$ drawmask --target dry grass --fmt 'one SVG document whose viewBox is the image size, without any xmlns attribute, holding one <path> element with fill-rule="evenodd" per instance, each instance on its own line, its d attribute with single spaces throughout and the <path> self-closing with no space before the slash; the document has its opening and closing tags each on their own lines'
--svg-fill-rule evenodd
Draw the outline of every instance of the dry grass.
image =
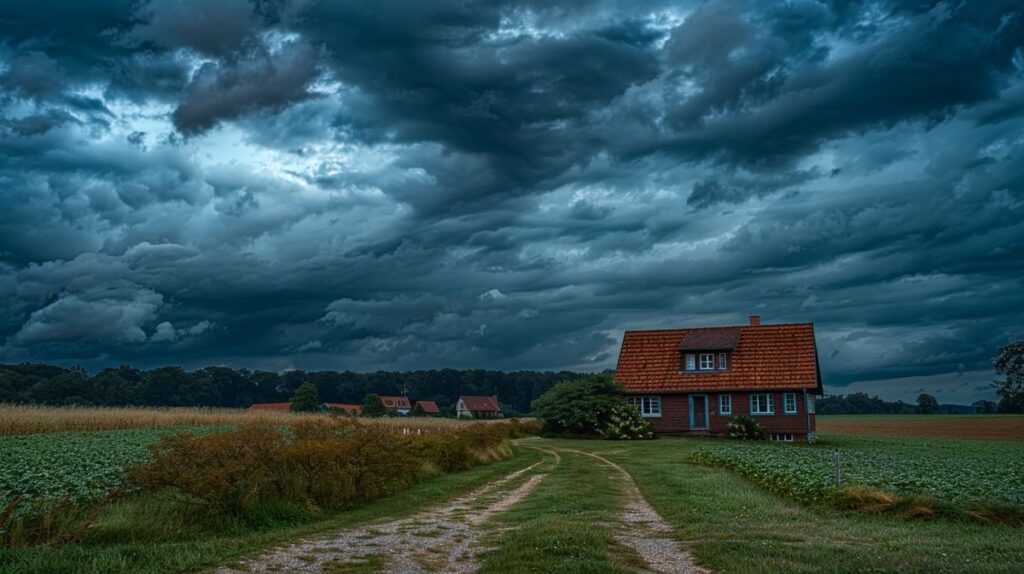
<svg viewBox="0 0 1024 574">
<path fill-rule="evenodd" d="M 93 431 L 147 428 L 230 425 L 249 423 L 272 424 L 292 424 L 304 420 L 313 421 L 327 419 L 332 415 L 316 413 L 295 413 L 275 411 L 250 411 L 242 409 L 174 408 L 60 407 L 0 404 L 0 436 L 76 431 Z M 402 418 L 359 419 L 365 422 L 393 427 L 397 429 L 430 430 L 453 428 L 468 423 L 459 420 L 422 417 L 400 417 Z"/>
<path fill-rule="evenodd" d="M 1024 416 L 1018 415 L 891 415 L 885 416 L 863 415 L 852 415 L 830 416 L 818 415 L 816 423 L 818 433 L 925 438 L 1019 441 L 1024 440 Z"/>
</svg>

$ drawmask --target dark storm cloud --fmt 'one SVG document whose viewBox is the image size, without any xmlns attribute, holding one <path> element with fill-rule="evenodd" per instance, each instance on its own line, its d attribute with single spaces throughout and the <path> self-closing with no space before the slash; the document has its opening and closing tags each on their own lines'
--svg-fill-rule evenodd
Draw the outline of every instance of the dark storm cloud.
<svg viewBox="0 0 1024 574">
<path fill-rule="evenodd" d="M 827 385 L 911 377 L 916 382 L 985 371 L 1006 330 L 1019 330 L 1024 316 L 1024 141 L 1024 15 L 1019 3 L 617 2 L 278 2 L 155 0 L 0 7 L 0 293 L 3 360 L 48 360 L 97 366 L 118 363 L 369 369 L 433 367 L 610 368 L 622 329 L 737 322 L 757 311 L 768 321 L 816 321 Z"/>
</svg>

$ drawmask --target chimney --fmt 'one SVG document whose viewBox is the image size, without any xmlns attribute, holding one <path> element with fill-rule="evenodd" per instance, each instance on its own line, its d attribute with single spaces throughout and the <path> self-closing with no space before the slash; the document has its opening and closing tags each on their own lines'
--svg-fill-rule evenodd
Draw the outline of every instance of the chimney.
<svg viewBox="0 0 1024 574">
<path fill-rule="evenodd" d="M 761 320 L 760 315 L 753 315 L 749 316 L 749 325 L 752 326 L 760 326 L 761 322 Z"/>
</svg>

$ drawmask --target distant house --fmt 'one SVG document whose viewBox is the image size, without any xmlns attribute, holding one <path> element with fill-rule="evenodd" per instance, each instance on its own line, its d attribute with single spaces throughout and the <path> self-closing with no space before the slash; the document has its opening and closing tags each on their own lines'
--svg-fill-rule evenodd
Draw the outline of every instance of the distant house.
<svg viewBox="0 0 1024 574">
<path fill-rule="evenodd" d="M 738 414 L 750 416 L 763 424 L 774 441 L 815 440 L 815 397 L 823 394 L 813 323 L 761 325 L 760 316 L 751 316 L 748 325 L 625 332 L 615 378 L 625 389 L 629 402 L 635 405 L 659 433 L 724 435 L 730 419 Z"/>
<path fill-rule="evenodd" d="M 282 403 L 260 403 L 251 405 L 248 410 L 255 411 L 291 411 L 291 402 L 284 402 Z"/>
<path fill-rule="evenodd" d="M 456 404 L 456 413 L 458 417 L 487 418 L 500 418 L 502 414 L 497 396 L 460 396 Z"/>
<path fill-rule="evenodd" d="M 381 396 L 380 399 L 385 408 L 394 410 L 403 415 L 408 414 L 412 408 L 411 403 L 409 398 L 405 396 Z"/>
<path fill-rule="evenodd" d="M 329 410 L 338 410 L 342 411 L 347 415 L 361 415 L 361 405 L 353 404 L 331 403 L 324 403 L 324 406 Z"/>
<path fill-rule="evenodd" d="M 435 401 L 427 401 L 421 400 L 416 402 L 416 406 L 419 406 L 422 410 L 427 416 L 436 416 L 440 415 L 440 410 Z"/>
</svg>

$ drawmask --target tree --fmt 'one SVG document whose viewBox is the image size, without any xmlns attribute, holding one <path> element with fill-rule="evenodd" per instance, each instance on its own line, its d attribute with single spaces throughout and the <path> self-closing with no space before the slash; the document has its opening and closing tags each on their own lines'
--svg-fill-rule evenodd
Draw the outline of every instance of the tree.
<svg viewBox="0 0 1024 574">
<path fill-rule="evenodd" d="M 988 400 L 980 400 L 973 403 L 972 405 L 974 408 L 976 413 L 981 414 L 991 414 L 997 412 L 997 405 L 995 402 Z"/>
<path fill-rule="evenodd" d="M 296 412 L 314 412 L 320 410 L 320 404 L 318 392 L 315 385 L 307 381 L 300 385 L 291 399 L 291 411 Z"/>
<path fill-rule="evenodd" d="M 917 397 L 917 412 L 920 414 L 934 414 L 939 412 L 939 404 L 936 398 L 930 394 L 922 393 Z"/>
<path fill-rule="evenodd" d="M 379 394 L 371 393 L 364 396 L 362 403 L 361 415 L 367 417 L 382 417 L 387 414 L 387 410 L 382 403 Z"/>
<path fill-rule="evenodd" d="M 1024 413 L 1024 338 L 1015 338 L 1011 337 L 1010 342 L 1002 348 L 994 363 L 996 373 L 1005 376 L 1004 380 L 993 382 L 993 387 L 1000 398 L 999 405 L 999 412 L 1012 413 Z"/>
<path fill-rule="evenodd" d="M 418 402 L 409 413 L 409 416 L 422 417 L 426 416 L 426 413 L 422 407 Z"/>
<path fill-rule="evenodd" d="M 596 375 L 585 375 L 577 379 L 558 383 L 533 403 L 533 412 L 542 420 L 544 433 L 580 436 L 618 438 L 648 438 L 653 436 L 650 426 L 640 415 L 636 408 L 626 403 L 621 389 L 609 374 Z M 622 423 L 618 422 L 627 416 L 631 419 Z"/>
</svg>

